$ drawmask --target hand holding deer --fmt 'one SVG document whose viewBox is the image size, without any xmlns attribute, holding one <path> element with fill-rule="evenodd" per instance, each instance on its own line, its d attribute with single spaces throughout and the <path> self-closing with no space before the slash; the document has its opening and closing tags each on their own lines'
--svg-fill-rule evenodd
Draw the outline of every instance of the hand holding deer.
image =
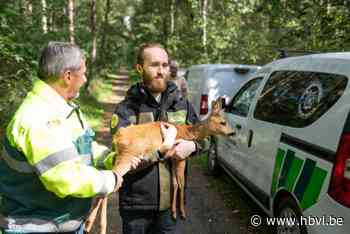
<svg viewBox="0 0 350 234">
<path fill-rule="evenodd" d="M 194 142 L 192 141 L 181 139 L 177 139 L 172 149 L 169 150 L 166 154 L 166 158 L 169 158 L 179 160 L 183 160 L 185 159 L 192 153 L 196 150 L 196 146 Z"/>
<path fill-rule="evenodd" d="M 91 231 L 92 227 L 97 215 L 98 209 L 102 206 L 100 221 L 100 234 L 106 233 L 107 217 L 107 205 L 108 197 L 101 197 L 95 199 L 92 205 L 92 209 L 85 223 L 85 232 L 88 233 Z M 116 177 L 116 183 L 114 191 L 115 192 L 121 187 L 123 180 L 123 176 L 129 171 L 137 168 L 137 167 L 144 158 L 143 154 L 135 154 L 136 156 L 132 156 L 128 157 L 128 163 L 120 164 L 117 169 L 116 166 L 120 161 L 115 161 L 115 166 L 112 170 Z M 161 152 L 166 152 L 173 147 L 177 133 L 177 129 L 173 125 L 166 123 L 162 122 L 160 125 L 160 130 L 161 135 L 164 140 L 162 144 L 160 145 L 159 150 Z"/>
</svg>

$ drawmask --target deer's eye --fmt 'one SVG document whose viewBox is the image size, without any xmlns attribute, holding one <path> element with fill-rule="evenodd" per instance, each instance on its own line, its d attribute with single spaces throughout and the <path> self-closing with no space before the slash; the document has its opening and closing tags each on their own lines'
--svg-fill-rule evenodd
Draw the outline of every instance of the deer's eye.
<svg viewBox="0 0 350 234">
<path fill-rule="evenodd" d="M 221 125 L 226 125 L 226 122 L 220 122 Z"/>
</svg>

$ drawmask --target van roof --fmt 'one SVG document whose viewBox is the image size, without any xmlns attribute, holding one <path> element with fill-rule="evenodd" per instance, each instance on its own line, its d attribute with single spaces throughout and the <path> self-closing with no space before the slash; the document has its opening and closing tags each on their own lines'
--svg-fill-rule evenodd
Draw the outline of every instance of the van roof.
<svg viewBox="0 0 350 234">
<path fill-rule="evenodd" d="M 263 66 L 257 73 L 267 73 L 271 71 L 271 69 L 276 70 L 299 70 L 320 72 L 331 73 L 338 73 L 346 75 L 350 75 L 350 68 L 349 64 L 350 60 L 350 52 L 341 52 L 337 53 L 329 53 L 315 54 L 300 56 L 290 57 L 277 60 Z"/>
<path fill-rule="evenodd" d="M 201 64 L 199 65 L 194 65 L 189 68 L 192 69 L 210 69 L 227 68 L 232 68 L 239 67 L 250 68 L 250 69 L 254 68 L 258 68 L 261 66 L 254 65 L 236 64 Z"/>
</svg>

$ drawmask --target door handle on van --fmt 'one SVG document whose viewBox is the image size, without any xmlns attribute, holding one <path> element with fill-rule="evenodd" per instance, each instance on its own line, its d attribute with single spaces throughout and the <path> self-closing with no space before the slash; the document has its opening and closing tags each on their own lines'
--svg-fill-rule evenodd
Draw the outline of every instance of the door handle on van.
<svg viewBox="0 0 350 234">
<path fill-rule="evenodd" d="M 253 131 L 251 130 L 249 130 L 248 137 L 248 148 L 251 147 L 252 143 L 253 135 Z"/>
</svg>

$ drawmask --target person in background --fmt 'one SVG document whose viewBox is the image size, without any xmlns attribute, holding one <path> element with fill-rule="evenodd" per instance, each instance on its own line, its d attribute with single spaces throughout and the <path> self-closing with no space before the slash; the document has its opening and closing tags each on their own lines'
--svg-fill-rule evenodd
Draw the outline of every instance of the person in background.
<svg viewBox="0 0 350 234">
<path fill-rule="evenodd" d="M 188 96 L 188 89 L 187 82 L 185 78 L 181 76 L 178 76 L 178 65 L 177 61 L 173 60 L 171 60 L 169 61 L 170 69 L 170 81 L 174 82 L 178 88 L 182 97 L 187 98 Z"/>
<path fill-rule="evenodd" d="M 94 132 L 89 126 L 78 106 L 71 101 L 79 95 L 80 89 L 86 81 L 85 71 L 86 73 L 85 58 L 83 52 L 75 45 L 63 42 L 51 42 L 43 49 L 39 63 L 38 77 L 32 89 L 28 94 L 7 127 L 0 160 L 0 228 L 3 233 L 83 233 L 84 221 L 90 209 L 92 197 L 99 195 L 107 195 L 119 189 L 124 179 L 116 171 L 95 168 L 111 167 L 114 155 L 107 147 L 98 144 L 93 140 Z M 163 138 L 175 140 L 176 133 L 166 134 L 174 127 L 170 125 L 163 130 Z M 136 168 L 141 159 L 134 157 L 132 161 L 132 167 Z"/>
</svg>

